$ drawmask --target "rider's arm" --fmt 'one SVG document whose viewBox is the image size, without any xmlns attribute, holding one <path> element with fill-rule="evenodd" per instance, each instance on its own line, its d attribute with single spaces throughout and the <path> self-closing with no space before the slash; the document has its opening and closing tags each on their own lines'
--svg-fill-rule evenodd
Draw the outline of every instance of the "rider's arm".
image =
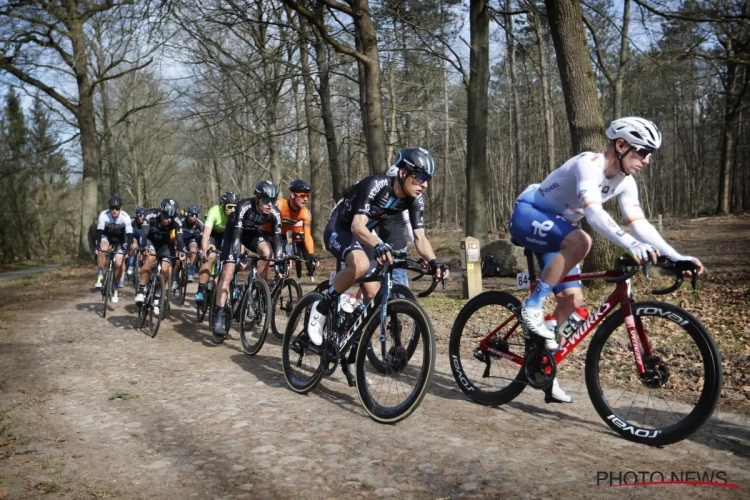
<svg viewBox="0 0 750 500">
<path fill-rule="evenodd" d="M 351 230 L 353 235 L 360 243 L 373 248 L 379 244 L 381 240 L 371 232 L 371 230 L 367 228 L 368 216 L 361 214 L 357 214 L 352 218 Z"/>
<path fill-rule="evenodd" d="M 179 219 L 175 219 L 173 222 L 175 229 L 175 233 L 177 248 L 180 253 L 182 253 L 185 246 L 184 238 L 181 221 Z"/>
<path fill-rule="evenodd" d="M 601 195 L 599 189 L 599 180 L 602 173 L 589 161 L 581 161 L 575 168 L 578 195 L 582 200 L 582 206 L 587 220 L 593 229 L 613 243 L 626 249 L 638 241 L 619 226 L 603 208 Z"/>
<path fill-rule="evenodd" d="M 214 223 L 213 216 L 213 207 L 207 214 L 203 230 L 203 234 L 201 240 L 201 249 L 204 255 L 207 257 L 208 246 Z"/>
<path fill-rule="evenodd" d="M 675 260 L 691 260 L 694 258 L 681 255 L 663 239 L 656 229 L 646 218 L 639 201 L 637 188 L 634 181 L 618 197 L 619 206 L 625 220 L 634 236 L 640 241 L 651 245 L 659 250 L 662 255 L 666 255 Z"/>
<path fill-rule="evenodd" d="M 427 240 L 424 228 L 422 228 L 413 230 L 414 238 L 413 243 L 419 255 L 424 259 L 429 262 L 436 258 L 435 254 L 431 245 L 429 241 Z"/>
<path fill-rule="evenodd" d="M 284 251 L 284 244 L 282 241 L 281 232 L 282 234 L 282 225 L 281 216 L 279 210 L 276 206 L 273 206 L 271 212 L 271 220 L 273 232 L 273 236 L 274 258 L 280 259 Z"/>
<path fill-rule="evenodd" d="M 308 254 L 314 254 L 314 242 L 312 232 L 312 223 L 310 211 L 305 207 L 302 211 L 301 218 L 303 222 L 303 226 L 305 233 L 304 245 Z"/>
<path fill-rule="evenodd" d="M 141 227 L 141 240 L 140 245 L 141 249 L 146 249 L 147 245 L 148 236 L 150 231 L 150 223 L 148 219 L 149 218 L 145 218 Z"/>
<path fill-rule="evenodd" d="M 125 222 L 126 244 L 126 248 L 130 248 L 132 244 L 133 238 L 133 230 L 130 216 L 125 213 Z"/>
<path fill-rule="evenodd" d="M 416 249 L 415 236 L 414 231 L 411 225 L 409 210 L 405 210 L 402 212 L 402 216 L 410 240 Z"/>
</svg>

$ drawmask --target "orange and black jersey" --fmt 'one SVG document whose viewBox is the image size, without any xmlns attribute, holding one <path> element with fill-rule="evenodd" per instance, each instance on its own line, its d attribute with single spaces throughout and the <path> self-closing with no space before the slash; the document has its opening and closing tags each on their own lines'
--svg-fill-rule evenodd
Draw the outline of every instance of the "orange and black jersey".
<svg viewBox="0 0 750 500">
<path fill-rule="evenodd" d="M 288 199 L 280 198 L 277 201 L 277 206 L 280 212 L 282 225 L 282 234 L 284 235 L 290 230 L 300 234 L 304 234 L 304 243 L 308 254 L 314 254 L 314 246 L 311 227 L 311 214 L 307 207 L 302 207 L 299 211 L 294 211 L 291 207 Z M 272 233 L 272 228 L 270 223 L 263 226 L 263 230 L 268 233 Z"/>
</svg>

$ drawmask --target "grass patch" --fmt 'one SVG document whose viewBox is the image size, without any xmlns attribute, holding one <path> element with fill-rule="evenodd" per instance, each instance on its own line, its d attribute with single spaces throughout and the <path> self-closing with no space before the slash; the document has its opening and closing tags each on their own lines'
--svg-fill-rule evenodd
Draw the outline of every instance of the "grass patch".
<svg viewBox="0 0 750 500">
<path fill-rule="evenodd" d="M 110 401 L 119 399 L 122 400 L 129 400 L 137 398 L 139 396 L 125 392 L 117 392 L 110 396 L 109 399 Z"/>
<path fill-rule="evenodd" d="M 54 481 L 50 481 L 43 484 L 43 489 L 45 493 L 54 493 L 56 492 L 60 489 L 60 485 Z"/>
</svg>

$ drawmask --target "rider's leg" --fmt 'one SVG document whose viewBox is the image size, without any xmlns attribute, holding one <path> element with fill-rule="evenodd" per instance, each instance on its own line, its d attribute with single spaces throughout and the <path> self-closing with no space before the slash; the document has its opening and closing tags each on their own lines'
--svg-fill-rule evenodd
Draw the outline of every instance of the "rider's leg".
<svg viewBox="0 0 750 500">
<path fill-rule="evenodd" d="M 219 335 L 224 335 L 225 331 L 224 325 L 225 315 L 223 313 L 223 309 L 227 302 L 229 291 L 230 283 L 234 277 L 236 265 L 234 262 L 224 262 L 221 278 L 216 295 L 215 306 L 214 323 L 212 326 L 212 332 Z"/>
<path fill-rule="evenodd" d="M 193 280 L 193 276 L 195 273 L 195 266 L 198 257 L 197 253 L 198 249 L 198 243 L 194 241 L 189 244 L 189 251 L 191 252 L 188 256 L 189 267 L 188 271 L 189 281 L 192 282 Z"/>
<path fill-rule="evenodd" d="M 567 234 L 561 243 L 559 251 L 554 256 L 547 264 L 543 270 L 539 284 L 526 302 L 526 305 L 532 307 L 542 307 L 547 296 L 552 290 L 579 262 L 583 260 L 590 250 L 592 242 L 591 237 L 581 229 L 577 229 Z"/>
<path fill-rule="evenodd" d="M 149 276 L 149 272 L 153 267 L 156 261 L 156 256 L 148 254 L 145 258 L 143 264 L 140 269 L 140 282 L 138 290 L 135 297 L 135 301 L 137 304 L 143 302 L 145 298 L 145 287 Z M 149 248 L 150 252 L 154 249 Z"/>
<path fill-rule="evenodd" d="M 97 258 L 98 275 L 96 284 L 97 288 L 102 286 L 103 276 L 103 270 L 105 266 L 107 254 L 106 253 L 110 248 L 109 242 L 106 237 L 102 237 L 100 244 L 100 252 Z"/>
<path fill-rule="evenodd" d="M 273 253 L 272 248 L 269 242 L 264 241 L 262 242 L 258 242 L 255 252 L 259 255 L 266 258 L 273 258 Z M 258 270 L 258 276 L 268 282 L 268 277 L 270 265 L 269 261 L 259 261 L 257 266 Z"/>
<path fill-rule="evenodd" d="M 115 269 L 114 267 L 115 275 L 114 284 L 116 289 L 118 287 L 122 277 L 124 269 L 123 265 L 124 263 L 124 255 L 121 253 L 116 253 L 115 256 Z"/>
</svg>

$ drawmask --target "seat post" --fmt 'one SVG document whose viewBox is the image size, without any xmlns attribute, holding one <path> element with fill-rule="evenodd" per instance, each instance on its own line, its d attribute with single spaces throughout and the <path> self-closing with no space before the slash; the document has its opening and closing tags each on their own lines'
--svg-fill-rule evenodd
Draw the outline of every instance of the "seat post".
<svg viewBox="0 0 750 500">
<path fill-rule="evenodd" d="M 537 278 L 534 263 L 534 252 L 527 248 L 524 249 L 524 254 L 526 258 L 527 262 L 527 266 L 529 275 L 529 280 L 533 282 L 537 280 Z"/>
</svg>

